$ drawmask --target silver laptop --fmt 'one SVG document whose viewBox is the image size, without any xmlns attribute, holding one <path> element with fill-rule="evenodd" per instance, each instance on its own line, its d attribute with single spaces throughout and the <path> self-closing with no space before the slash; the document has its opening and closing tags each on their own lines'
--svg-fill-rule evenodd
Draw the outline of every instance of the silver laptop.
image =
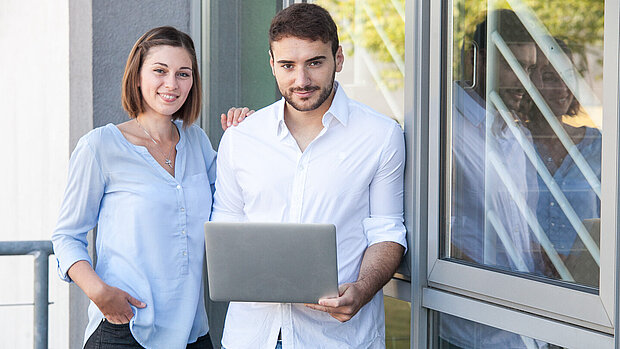
<svg viewBox="0 0 620 349">
<path fill-rule="evenodd" d="M 247 222 L 238 223 L 206 222 L 205 232 L 207 267 L 210 298 L 215 301 L 285 302 L 298 303 L 317 303 L 320 297 L 338 297 L 338 278 L 336 244 L 336 230 L 333 224 L 258 223 Z"/>
</svg>

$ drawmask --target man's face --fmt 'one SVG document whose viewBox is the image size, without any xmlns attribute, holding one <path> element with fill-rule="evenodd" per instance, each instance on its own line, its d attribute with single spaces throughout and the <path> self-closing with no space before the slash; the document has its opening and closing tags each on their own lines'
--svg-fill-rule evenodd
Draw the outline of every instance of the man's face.
<svg viewBox="0 0 620 349">
<path fill-rule="evenodd" d="M 497 87 L 500 96 L 508 108 L 514 110 L 518 110 L 520 106 L 523 97 L 526 92 L 523 86 L 505 59 L 498 52 L 499 58 L 498 66 Z M 527 74 L 531 74 L 536 64 L 536 47 L 534 43 L 524 43 L 522 44 L 510 44 L 508 45 L 514 55 Z"/>
<path fill-rule="evenodd" d="M 344 58 L 340 46 L 334 58 L 331 49 L 331 43 L 325 43 L 319 40 L 315 41 L 292 37 L 286 37 L 271 43 L 271 56 L 270 63 L 280 91 L 288 104 L 299 111 L 311 111 L 323 106 L 332 93 L 336 73 L 341 71 Z"/>
</svg>

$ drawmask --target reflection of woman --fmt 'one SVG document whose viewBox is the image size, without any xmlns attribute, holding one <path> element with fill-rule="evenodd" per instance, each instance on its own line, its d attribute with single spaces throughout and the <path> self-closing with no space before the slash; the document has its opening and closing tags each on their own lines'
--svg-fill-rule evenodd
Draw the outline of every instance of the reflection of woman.
<svg viewBox="0 0 620 349">
<path fill-rule="evenodd" d="M 556 182 L 579 217 L 580 221 L 600 217 L 600 200 L 572 158 L 540 111 L 535 105 L 528 113 L 528 126 L 538 153 Z M 539 199 L 537 207 L 538 220 L 559 254 L 566 260 L 567 266 L 571 269 L 569 256 L 579 254 L 576 250 L 580 242 L 575 230 L 542 179 L 539 176 Z M 575 116 L 580 110 L 579 103 L 544 54 L 538 51 L 536 73 L 541 83 L 540 92 L 556 118 L 561 122 L 564 115 Z M 562 127 L 600 180 L 601 154 L 601 133 L 595 128 L 583 126 L 574 127 L 562 122 Z M 598 284 L 597 280 L 583 278 L 580 272 L 572 271 L 577 282 L 589 284 Z M 571 58 L 571 52 L 563 41 L 556 40 L 564 52 Z M 586 270 L 587 275 L 598 275 L 597 270 Z"/>
<path fill-rule="evenodd" d="M 129 55 L 123 80 L 122 102 L 131 119 L 117 126 L 110 124 L 96 129 L 81 138 L 71 157 L 68 183 L 57 226 L 52 237 L 60 275 L 67 281 L 74 281 L 90 299 L 86 348 L 138 348 L 142 347 L 175 348 L 211 348 L 204 304 L 202 274 L 204 248 L 203 223 L 209 219 L 212 201 L 212 187 L 215 181 L 215 153 L 203 131 L 192 123 L 199 117 L 201 102 L 201 89 L 194 45 L 189 36 L 171 27 L 161 27 L 150 30 L 137 41 Z M 86 234 L 94 225 L 98 225 L 96 246 L 98 258 L 95 271 L 88 255 Z"/>
</svg>

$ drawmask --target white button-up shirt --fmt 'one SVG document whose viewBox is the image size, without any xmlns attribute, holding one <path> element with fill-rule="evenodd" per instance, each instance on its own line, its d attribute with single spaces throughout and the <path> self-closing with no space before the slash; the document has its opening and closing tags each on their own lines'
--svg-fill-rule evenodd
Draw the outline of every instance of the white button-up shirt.
<svg viewBox="0 0 620 349">
<path fill-rule="evenodd" d="M 396 242 L 406 247 L 405 229 L 403 223 L 403 172 L 405 160 L 403 132 L 396 122 L 347 97 L 342 88 L 336 85 L 337 90 L 331 106 L 322 119 L 324 128 L 303 153 L 285 124 L 283 115 L 285 103 L 283 99 L 257 112 L 236 128 L 229 128 L 222 138 L 218 156 L 216 188 L 212 221 L 294 222 L 305 223 L 332 223 L 336 225 L 339 284 L 357 281 L 363 255 L 367 247 L 373 244 L 386 241 Z M 282 330 L 283 348 L 383 348 L 385 344 L 383 296 L 381 291 L 348 322 L 342 323 L 323 312 L 310 309 L 301 304 L 279 303 L 231 303 L 228 310 L 222 343 L 227 349 L 246 348 L 275 348 L 278 334 Z"/>
</svg>

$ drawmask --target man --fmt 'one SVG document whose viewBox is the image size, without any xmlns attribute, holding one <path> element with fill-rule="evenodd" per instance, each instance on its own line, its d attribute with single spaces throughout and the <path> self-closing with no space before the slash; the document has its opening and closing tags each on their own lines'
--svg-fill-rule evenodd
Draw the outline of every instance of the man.
<svg viewBox="0 0 620 349">
<path fill-rule="evenodd" d="M 290 6 L 275 15 L 270 28 L 270 64 L 283 99 L 257 112 L 233 131 L 224 133 L 219 149 L 218 174 L 212 219 L 216 221 L 262 221 L 316 223 L 332 223 L 336 225 L 339 281 L 339 298 L 320 299 L 319 304 L 230 303 L 221 344 L 226 348 L 317 348 L 383 348 L 385 344 L 383 299 L 381 289 L 395 271 L 406 248 L 405 229 L 403 223 L 403 171 L 405 159 L 402 129 L 396 122 L 347 97 L 342 87 L 335 80 L 335 73 L 341 71 L 344 58 L 338 39 L 336 25 L 327 11 L 316 5 L 304 3 Z"/>
</svg>

